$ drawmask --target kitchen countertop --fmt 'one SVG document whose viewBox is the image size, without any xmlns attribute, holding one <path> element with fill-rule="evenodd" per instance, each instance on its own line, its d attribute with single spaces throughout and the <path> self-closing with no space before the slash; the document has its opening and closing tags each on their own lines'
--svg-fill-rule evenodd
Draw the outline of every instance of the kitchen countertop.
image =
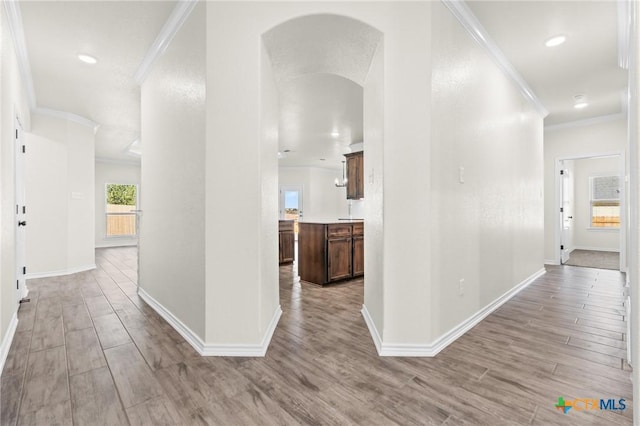
<svg viewBox="0 0 640 426">
<path fill-rule="evenodd" d="M 324 220 L 304 220 L 299 222 L 300 223 L 317 224 L 340 224 L 359 223 L 363 223 L 363 219 L 328 219 Z"/>
</svg>

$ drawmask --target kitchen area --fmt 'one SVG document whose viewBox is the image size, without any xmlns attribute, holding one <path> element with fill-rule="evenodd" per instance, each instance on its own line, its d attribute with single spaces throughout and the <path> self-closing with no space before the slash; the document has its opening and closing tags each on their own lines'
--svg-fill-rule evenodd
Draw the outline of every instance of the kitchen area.
<svg viewBox="0 0 640 426">
<path fill-rule="evenodd" d="M 319 285 L 325 285 L 363 277 L 364 273 L 364 221 L 363 217 L 364 189 L 364 152 L 361 150 L 345 154 L 342 164 L 342 178 L 335 177 L 331 186 L 326 183 L 333 170 L 309 170 L 312 180 L 321 181 L 299 186 L 282 184 L 282 180 L 287 180 L 286 171 L 280 175 L 286 175 L 281 181 L 281 219 L 279 223 L 279 265 L 293 264 L 299 275 L 300 280 Z M 306 205 L 302 202 L 305 185 L 317 192 L 304 195 L 309 199 Z M 302 207 L 307 205 L 312 209 L 310 214 L 305 215 Z M 327 185 L 319 191 L 318 185 L 321 182 Z M 353 148 L 361 149 L 362 143 Z M 324 188 L 329 188 L 331 192 L 326 192 Z"/>
</svg>

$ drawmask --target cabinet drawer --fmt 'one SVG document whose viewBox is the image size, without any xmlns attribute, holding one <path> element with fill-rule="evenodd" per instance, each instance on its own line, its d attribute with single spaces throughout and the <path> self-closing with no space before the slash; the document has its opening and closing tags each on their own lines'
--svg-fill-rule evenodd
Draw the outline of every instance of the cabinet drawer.
<svg viewBox="0 0 640 426">
<path fill-rule="evenodd" d="M 279 231 L 294 231 L 294 221 L 288 220 L 282 220 L 284 221 L 279 221 Z"/>
<path fill-rule="evenodd" d="M 363 236 L 364 234 L 364 223 L 353 223 L 353 235 L 356 236 Z"/>
<path fill-rule="evenodd" d="M 327 226 L 327 238 L 331 238 L 350 237 L 352 233 L 351 230 L 352 229 L 351 225 L 345 224 L 332 224 Z"/>
</svg>

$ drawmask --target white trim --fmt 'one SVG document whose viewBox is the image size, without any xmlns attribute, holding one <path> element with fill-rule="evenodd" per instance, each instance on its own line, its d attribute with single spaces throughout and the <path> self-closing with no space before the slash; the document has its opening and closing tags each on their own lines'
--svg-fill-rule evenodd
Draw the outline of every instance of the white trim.
<svg viewBox="0 0 640 426">
<path fill-rule="evenodd" d="M 29 58 L 28 51 L 26 47 L 26 42 L 19 1 L 10 1 L 6 0 L 2 2 L 7 13 L 7 18 L 15 50 L 20 74 L 27 96 L 30 108 L 32 109 L 36 107 L 36 99 L 35 92 Z"/>
<path fill-rule="evenodd" d="M 260 344 L 209 344 L 205 342 L 185 324 L 143 289 L 139 287 L 138 292 L 139 296 L 176 330 L 201 356 L 223 356 L 246 357 L 264 357 L 266 353 L 274 332 L 283 311 L 279 304 L 276 309 Z"/>
<path fill-rule="evenodd" d="M 177 3 L 169 17 L 150 48 L 145 55 L 134 75 L 136 81 L 140 86 L 144 81 L 153 67 L 156 61 L 165 51 L 196 5 L 198 0 L 182 0 Z"/>
<path fill-rule="evenodd" d="M 96 163 L 110 164 L 117 165 L 133 166 L 140 167 L 141 165 L 141 158 L 133 159 L 115 159 L 100 157 L 95 158 Z"/>
<path fill-rule="evenodd" d="M 560 265 L 560 263 L 556 260 L 544 259 L 544 264 L 547 265 Z"/>
<path fill-rule="evenodd" d="M 8 328 L 6 333 L 3 338 L 0 347 L 0 373 L 2 373 L 13 339 L 14 338 L 18 323 L 17 312 L 17 308 L 12 317 Z"/>
<path fill-rule="evenodd" d="M 628 118 L 626 112 L 620 112 L 620 113 L 605 115 L 598 116 L 585 119 L 577 120 L 555 124 L 548 125 L 544 126 L 544 131 L 552 131 L 570 128 L 574 128 L 588 126 L 608 122 L 619 120 Z"/>
<path fill-rule="evenodd" d="M 44 278 L 68 275 L 86 271 L 96 269 L 96 265 L 94 264 L 85 265 L 71 268 L 64 270 L 47 271 L 43 272 L 29 273 L 25 275 L 25 279 L 31 279 Z"/>
<path fill-rule="evenodd" d="M 604 248 L 595 247 L 581 246 L 577 246 L 572 249 L 572 253 L 575 250 L 581 250 L 596 251 L 611 252 L 615 252 L 620 253 L 620 249 Z"/>
<path fill-rule="evenodd" d="M 363 304 L 361 312 L 369 331 L 372 338 L 377 351 L 378 355 L 381 355 L 382 340 L 378 332 L 374 322 L 368 311 L 367 307 Z"/>
<path fill-rule="evenodd" d="M 618 227 L 588 227 L 584 228 L 588 231 L 605 232 L 611 232 L 611 233 L 620 231 L 620 228 Z"/>
<path fill-rule="evenodd" d="M 70 121 L 93 128 L 95 133 L 100 125 L 97 123 L 87 118 L 74 113 L 42 107 L 36 107 L 32 109 L 33 113 L 51 117 L 64 119 Z"/>
<path fill-rule="evenodd" d="M 502 71 L 517 87 L 525 99 L 532 103 L 533 105 L 543 118 L 550 114 L 528 84 L 507 58 L 471 10 L 463 0 L 440 0 L 451 12 L 458 20 L 476 42 L 488 53 L 491 58 Z"/>
<path fill-rule="evenodd" d="M 105 241 L 98 243 L 96 243 L 95 247 L 96 249 L 103 248 L 127 247 L 134 247 L 138 245 L 137 241 L 126 241 L 121 240 L 117 241 Z"/>
<path fill-rule="evenodd" d="M 432 343 L 428 344 L 419 344 L 389 343 L 381 342 L 379 350 L 377 340 L 379 337 L 374 327 L 370 326 L 370 330 L 380 356 L 425 357 L 433 357 L 448 346 L 513 297 L 546 272 L 545 268 L 542 268 L 505 293 L 464 321 L 441 336 Z M 365 310 L 363 307 L 363 315 L 369 327 L 370 317 L 365 316 Z"/>
</svg>

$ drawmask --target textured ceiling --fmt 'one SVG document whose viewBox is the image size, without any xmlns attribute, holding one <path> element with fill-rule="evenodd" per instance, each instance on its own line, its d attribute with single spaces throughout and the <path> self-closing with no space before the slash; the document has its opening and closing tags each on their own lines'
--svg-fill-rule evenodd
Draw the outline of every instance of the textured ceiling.
<svg viewBox="0 0 640 426">
<path fill-rule="evenodd" d="M 497 44 L 524 78 L 549 111 L 549 116 L 544 120 L 547 125 L 622 112 L 621 95 L 627 84 L 627 72 L 618 66 L 617 33 L 617 2 L 613 1 L 472 1 L 467 4 Z M 561 33 L 568 37 L 564 44 L 551 48 L 544 45 L 547 38 Z M 583 109 L 574 109 L 574 97 L 578 94 L 585 94 L 590 105 Z"/>
<path fill-rule="evenodd" d="M 279 151 L 292 150 L 280 159 L 279 165 L 302 166 L 339 167 L 344 159 L 343 154 L 350 152 L 349 144 L 363 141 L 363 95 L 362 86 L 366 79 L 374 53 L 381 38 L 381 32 L 359 21 L 342 16 L 325 14 L 306 16 L 283 23 L 265 34 L 263 40 L 268 51 L 279 93 L 280 114 Z"/>
<path fill-rule="evenodd" d="M 140 135 L 140 89 L 133 77 L 142 59 L 161 29 L 175 5 L 175 2 L 86 1 L 54 1 L 34 2 L 20 2 L 26 41 L 38 107 L 74 113 L 100 124 L 96 136 L 96 157 L 116 159 L 132 159 L 122 152 Z M 77 60 L 77 53 L 88 53 L 98 58 L 97 65 L 89 65 Z"/>
<path fill-rule="evenodd" d="M 135 71 L 176 4 L 172 1 L 21 1 L 20 6 L 38 106 L 73 113 L 92 120 L 100 125 L 96 137 L 96 157 L 131 159 L 122 153 L 140 134 L 140 90 L 133 78 Z M 621 95 L 627 84 L 627 72 L 617 67 L 617 31 L 616 2 L 514 1 L 471 1 L 469 6 L 515 67 L 529 84 L 550 113 L 544 123 L 551 124 L 621 112 Z M 373 53 L 382 36 L 378 31 L 358 21 L 335 15 L 313 15 L 285 22 L 264 35 L 280 95 L 280 150 L 293 150 L 279 162 L 283 165 L 317 165 L 339 168 L 342 153 L 349 151 L 348 144 L 362 141 L 362 85 L 366 78 Z M 554 48 L 544 47 L 546 38 L 559 33 L 568 35 L 567 43 Z M 572 107 L 575 94 L 585 94 L 591 105 L 579 111 Z M 79 62 L 75 55 L 81 52 L 95 55 L 99 62 L 92 66 Z M 339 137 L 330 136 L 333 131 L 339 131 Z"/>
</svg>

